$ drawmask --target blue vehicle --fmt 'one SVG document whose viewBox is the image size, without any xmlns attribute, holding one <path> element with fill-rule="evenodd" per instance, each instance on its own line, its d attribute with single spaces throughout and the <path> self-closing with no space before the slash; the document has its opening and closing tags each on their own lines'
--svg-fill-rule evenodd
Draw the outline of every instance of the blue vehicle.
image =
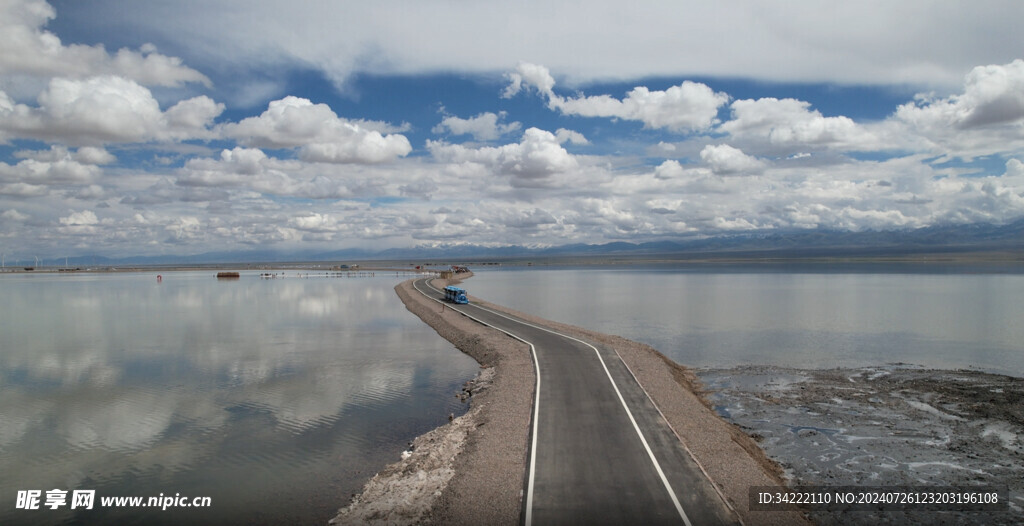
<svg viewBox="0 0 1024 526">
<path fill-rule="evenodd" d="M 446 302 L 447 301 L 458 304 L 468 304 L 467 292 L 464 289 L 452 286 L 446 286 L 444 290 Z"/>
</svg>

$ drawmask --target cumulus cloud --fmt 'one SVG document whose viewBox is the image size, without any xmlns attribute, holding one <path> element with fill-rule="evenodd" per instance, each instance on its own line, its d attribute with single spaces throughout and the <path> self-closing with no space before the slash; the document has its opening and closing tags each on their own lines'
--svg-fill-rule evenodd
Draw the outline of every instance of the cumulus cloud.
<svg viewBox="0 0 1024 526">
<path fill-rule="evenodd" d="M 577 115 L 587 117 L 609 117 L 642 122 L 646 128 L 661 128 L 679 132 L 697 131 L 707 129 L 717 122 L 718 109 L 729 101 L 729 96 L 724 93 L 717 93 L 705 84 L 687 81 L 662 91 L 639 86 L 627 93 L 625 98 L 617 99 L 609 95 L 587 96 L 580 95 L 574 98 L 565 98 L 554 93 L 553 89 L 555 82 L 549 71 L 543 66 L 521 62 L 516 71 L 508 75 L 510 82 L 503 95 L 507 97 L 513 96 L 526 88 L 534 90 L 547 98 L 549 107 L 566 115 Z"/>
<path fill-rule="evenodd" d="M 53 12 L 45 3 L 10 0 L 0 7 L 0 114 L 0 140 L 9 146 L 0 164 L 0 235 L 26 245 L 121 250 L 129 244 L 140 252 L 171 242 L 181 253 L 208 250 L 230 243 L 334 246 L 360 240 L 382 247 L 414 242 L 551 243 L 635 240 L 765 229 L 810 228 L 852 229 L 916 227 L 946 222 L 1007 221 L 1024 216 L 1023 60 L 958 71 L 962 84 L 921 87 L 943 90 L 899 107 L 887 118 L 870 122 L 821 113 L 808 102 L 785 97 L 735 100 L 700 83 L 680 80 L 662 90 L 640 85 L 622 93 L 588 93 L 587 81 L 654 78 L 664 73 L 644 65 L 631 77 L 609 56 L 622 50 L 597 50 L 605 69 L 514 49 L 515 56 L 486 54 L 486 68 L 474 63 L 454 69 L 491 72 L 524 56 L 538 63 L 521 62 L 492 97 L 537 96 L 533 101 L 552 110 L 545 118 L 567 127 L 550 132 L 518 122 L 499 108 L 521 108 L 520 104 L 467 97 L 462 116 L 443 113 L 431 122 L 415 121 L 416 128 L 442 135 L 426 142 L 426 155 L 411 155 L 410 124 L 341 117 L 327 105 L 282 95 L 283 82 L 245 119 L 217 123 L 225 107 L 208 96 L 172 100 L 174 90 L 149 88 L 205 82 L 205 78 L 149 46 L 107 53 L 101 46 L 66 44 L 44 29 Z M 392 48 L 367 27 L 350 28 L 332 49 L 339 57 L 284 45 L 259 32 L 254 43 L 214 32 L 199 38 L 244 44 L 212 51 L 235 57 L 265 53 L 284 64 L 299 57 L 338 81 L 355 68 L 421 74 L 456 56 L 424 52 L 438 42 Z M 665 60 L 665 34 L 645 43 L 613 41 L 639 63 L 658 54 L 674 75 L 702 73 Z M 261 17 L 236 13 L 229 4 L 213 2 L 197 27 L 219 27 L 231 33 Z M 280 21 L 276 38 L 293 38 L 312 48 L 322 44 L 285 29 L 307 13 Z M 819 46 L 822 63 L 883 70 L 879 65 L 851 64 Z M 429 2 L 405 7 L 425 20 L 445 10 Z M 367 61 L 357 57 L 362 43 L 378 44 Z M 600 47 L 559 34 L 566 46 Z M 910 74 L 901 78 L 946 78 L 945 72 Z M 252 12 L 273 12 L 274 2 L 250 5 Z M 949 160 L 992 155 L 974 166 Z M 371 6 L 345 6 L 352 13 L 377 14 Z M 146 3 L 128 16 L 167 8 Z M 776 28 L 792 26 L 757 8 Z M 647 35 L 655 25 L 631 33 L 621 19 L 623 34 Z M 806 39 L 813 28 L 786 37 Z M 331 12 L 330 2 L 309 9 Z M 32 60 L 11 56 L 20 48 Z M 567 117 L 598 117 L 607 123 Z M 724 79 L 722 70 L 703 73 Z M 338 17 L 316 17 L 338 25 Z"/>
<path fill-rule="evenodd" d="M 17 198 L 38 197 L 48 195 L 49 189 L 43 185 L 23 183 L 24 182 L 16 182 L 14 183 L 0 183 L 0 195 L 10 196 Z"/>
<path fill-rule="evenodd" d="M 67 216 L 59 218 L 59 224 L 67 226 L 82 226 L 95 225 L 99 223 L 99 220 L 94 212 L 88 210 L 84 210 L 80 212 L 75 212 L 73 211 Z"/>
<path fill-rule="evenodd" d="M 198 71 L 183 65 L 180 58 L 170 57 L 157 53 L 154 46 L 146 45 L 139 52 L 123 48 L 111 56 L 102 45 L 90 46 L 77 44 L 64 45 L 56 35 L 42 28 L 57 15 L 55 11 L 45 0 L 6 0 L 0 3 L 0 74 L 46 77 L 83 78 L 104 75 L 114 75 L 130 79 L 145 85 L 174 86 L 195 82 L 210 85 L 210 80 Z"/>
<path fill-rule="evenodd" d="M 512 98 L 524 89 L 529 90 L 535 90 L 542 95 L 549 97 L 554 96 L 553 89 L 555 81 L 547 67 L 540 65 L 523 62 L 520 62 L 517 66 L 515 71 L 506 74 L 509 83 L 502 94 L 503 98 Z"/>
<path fill-rule="evenodd" d="M 110 164 L 116 161 L 116 157 L 103 148 L 91 147 L 80 147 L 73 155 L 73 159 L 83 164 L 100 165 Z"/>
<path fill-rule="evenodd" d="M 742 151 L 726 144 L 708 145 L 700 152 L 700 158 L 711 168 L 712 172 L 718 175 L 751 174 L 759 173 L 765 166 L 764 162 L 754 157 L 746 155 Z"/>
<path fill-rule="evenodd" d="M 13 209 L 9 209 L 0 214 L 0 217 L 6 221 L 13 222 L 23 222 L 30 218 L 27 214 L 20 213 L 18 210 Z"/>
<path fill-rule="evenodd" d="M 337 230 L 339 226 L 338 219 L 328 214 L 322 214 L 313 212 L 291 218 L 289 225 L 299 230 L 314 232 L 332 232 Z"/>
<path fill-rule="evenodd" d="M 428 141 L 427 146 L 436 160 L 454 164 L 469 163 L 476 164 L 498 173 L 512 176 L 513 186 L 525 186 L 544 185 L 546 179 L 555 174 L 568 172 L 577 169 L 579 164 L 576 158 L 562 147 L 558 138 L 550 132 L 536 128 L 529 128 L 524 133 L 519 143 L 508 144 L 498 147 L 484 147 L 476 148 L 436 141 Z"/>
<path fill-rule="evenodd" d="M 925 129 L 941 126 L 948 126 L 965 129 L 1018 122 L 1024 119 L 1024 60 L 1018 59 L 1008 64 L 980 66 L 974 68 L 965 78 L 963 93 L 940 99 L 921 95 L 916 103 L 907 103 L 898 108 L 896 118 Z"/>
<path fill-rule="evenodd" d="M 747 99 L 734 101 L 731 105 L 732 119 L 720 125 L 717 130 L 727 133 L 734 139 L 751 143 L 778 152 L 789 152 L 795 149 L 823 149 L 856 150 L 882 149 L 899 146 L 884 143 L 877 135 L 845 116 L 825 117 L 819 111 L 810 109 L 810 103 L 794 99 L 763 98 L 755 100 Z"/>
<path fill-rule="evenodd" d="M 167 198 L 186 200 L 230 199 L 237 202 L 240 198 L 239 192 L 248 192 L 270 197 L 283 196 L 322 200 L 360 198 L 387 196 L 412 196 L 427 199 L 438 189 L 436 172 L 422 167 L 418 162 L 405 162 L 399 165 L 354 165 L 342 172 L 330 164 L 309 162 L 299 159 L 282 159 L 270 156 L 258 148 L 236 147 L 222 150 L 218 157 L 189 159 L 173 176 L 176 188 L 167 188 L 164 183 L 143 194 L 132 197 L 133 202 L 141 203 L 150 199 L 154 193 Z M 229 191 L 228 195 L 209 193 L 214 189 Z M 182 188 L 203 191 L 183 193 Z"/>
<path fill-rule="evenodd" d="M 41 162 L 54 162 L 71 160 L 84 165 L 105 165 L 115 162 L 116 158 L 105 149 L 98 147 L 81 147 L 72 152 L 68 148 L 58 145 L 53 145 L 47 150 L 22 150 L 14 152 L 14 157 L 21 159 L 30 159 Z"/>
<path fill-rule="evenodd" d="M 464 120 L 456 116 L 447 116 L 436 126 L 432 130 L 435 134 L 449 133 L 453 135 L 471 135 L 476 141 L 490 141 L 497 140 L 502 136 L 519 130 L 522 126 L 520 122 L 498 123 L 508 115 L 503 111 L 498 113 L 485 112 Z"/>
<path fill-rule="evenodd" d="M 87 185 L 99 178 L 102 172 L 94 162 L 80 162 L 83 158 L 87 161 L 96 161 L 95 156 L 101 161 L 107 160 L 100 155 L 101 150 L 72 153 L 61 147 L 55 147 L 50 150 L 36 151 L 20 151 L 15 155 L 24 159 L 13 166 L 0 162 L 0 183 L 6 183 L 7 193 L 18 195 L 41 195 L 47 193 L 47 187 L 64 186 Z"/>
<path fill-rule="evenodd" d="M 218 159 L 200 158 L 189 160 L 181 170 L 177 179 L 177 183 L 184 186 L 246 189 L 270 195 L 291 196 L 320 199 L 349 197 L 353 193 L 341 182 L 322 175 L 302 173 L 303 165 L 298 161 L 281 160 L 269 157 L 261 149 L 236 147 L 230 150 L 223 150 Z"/>
<path fill-rule="evenodd" d="M 903 104 L 896 111 L 892 119 L 907 133 L 918 135 L 929 141 L 934 151 L 967 158 L 1024 147 L 1024 136 L 1020 132 L 1024 117 L 1024 60 L 1018 59 L 1008 64 L 977 66 L 965 76 L 962 93 L 942 98 L 927 94 L 919 94 L 914 102 Z"/>
<path fill-rule="evenodd" d="M 590 143 L 583 134 L 576 131 L 570 130 L 563 128 L 556 129 L 555 135 L 560 144 L 568 142 L 577 145 L 585 145 Z"/>
<path fill-rule="evenodd" d="M 719 107 L 728 102 L 728 95 L 715 92 L 706 85 L 685 80 L 681 85 L 671 87 L 664 91 L 652 90 L 642 86 L 634 88 L 621 100 L 605 95 L 570 98 L 552 97 L 549 105 L 565 114 L 592 117 L 611 117 L 642 122 L 646 128 L 663 128 L 678 132 L 697 131 L 707 129 L 715 123 Z"/>
<path fill-rule="evenodd" d="M 1005 178 L 1013 178 L 1024 182 L 1024 162 L 1018 159 L 1011 159 L 1006 162 L 1006 170 L 1004 174 Z"/>
<path fill-rule="evenodd" d="M 654 175 L 655 179 L 666 180 L 677 178 L 683 175 L 683 169 L 681 164 L 675 160 L 667 160 L 655 168 Z"/>
<path fill-rule="evenodd" d="M 80 184 L 91 182 L 96 179 L 101 172 L 95 165 L 82 164 L 70 159 L 47 162 L 41 162 L 29 159 L 16 164 L 15 170 L 21 181 L 36 184 L 71 183 Z"/>
<path fill-rule="evenodd" d="M 237 123 L 225 124 L 222 129 L 225 135 L 238 140 L 243 145 L 264 148 L 299 148 L 300 159 L 314 162 L 343 163 L 378 163 L 390 161 L 408 154 L 413 149 L 405 136 L 398 134 L 385 135 L 377 131 L 366 129 L 355 123 L 339 117 L 325 104 L 314 104 L 310 100 L 292 96 L 270 102 L 267 109 L 260 116 L 247 118 Z"/>
<path fill-rule="evenodd" d="M 0 96 L 0 132 L 10 138 L 20 137 L 87 145 L 121 142 L 168 141 L 210 137 L 208 127 L 225 107 L 204 96 L 181 101 L 163 112 L 150 91 L 134 81 L 120 77 L 106 76 L 79 80 L 56 78 L 51 80 L 47 89 L 39 95 L 37 108 L 21 104 L 5 104 Z"/>
</svg>

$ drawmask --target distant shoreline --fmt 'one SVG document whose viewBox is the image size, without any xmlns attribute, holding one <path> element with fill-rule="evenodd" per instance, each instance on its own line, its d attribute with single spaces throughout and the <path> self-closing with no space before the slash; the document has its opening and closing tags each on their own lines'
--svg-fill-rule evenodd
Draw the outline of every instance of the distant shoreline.
<svg viewBox="0 0 1024 526">
<path fill-rule="evenodd" d="M 192 266 L 186 265 L 167 265 L 139 266 L 83 268 L 79 267 L 5 267 L 0 273 L 17 274 L 78 274 L 123 273 L 172 272 L 227 271 L 253 271 L 296 272 L 300 271 L 311 272 L 388 272 L 411 273 L 437 273 L 437 269 L 417 269 L 413 267 L 375 266 L 349 266 L 333 265 L 326 263 L 322 265 L 303 263 L 276 263 L 274 264 L 238 264 L 234 265 L 224 264 Z"/>
<path fill-rule="evenodd" d="M 89 258 L 70 258 L 66 264 L 53 264 L 54 258 L 47 258 L 49 263 L 41 265 L 30 264 L 32 260 L 8 260 L 0 272 L 124 272 L 218 270 L 322 270 L 344 265 L 358 265 L 364 269 L 411 269 L 417 266 L 447 269 L 452 264 L 468 265 L 479 269 L 493 266 L 516 267 L 539 266 L 648 265 L 833 265 L 857 264 L 956 265 L 1006 265 L 1024 272 L 1024 250 L 1001 247 L 863 247 L 750 249 L 687 251 L 682 252 L 638 251 L 552 254 L 532 253 L 493 255 L 472 254 L 443 256 L 437 254 L 391 258 L 343 258 L 318 260 L 222 261 L 187 263 L 170 258 L 168 263 L 150 263 L 109 261 L 84 263 Z"/>
</svg>

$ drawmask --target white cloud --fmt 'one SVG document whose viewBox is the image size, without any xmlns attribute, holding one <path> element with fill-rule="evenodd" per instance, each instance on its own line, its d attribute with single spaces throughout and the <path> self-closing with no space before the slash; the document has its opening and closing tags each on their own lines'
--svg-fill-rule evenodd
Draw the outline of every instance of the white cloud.
<svg viewBox="0 0 1024 526">
<path fill-rule="evenodd" d="M 288 222 L 291 226 L 299 230 L 314 232 L 332 232 L 338 230 L 339 225 L 337 218 L 333 217 L 329 214 L 322 214 L 314 212 L 303 215 L 294 217 Z"/>
<path fill-rule="evenodd" d="M 101 45 L 91 46 L 76 44 L 64 46 L 56 35 L 43 29 L 46 23 L 56 16 L 55 10 L 43 0 L 5 0 L 0 3 L 0 74 L 46 77 L 83 78 L 104 75 L 114 75 L 131 79 L 145 85 L 179 86 L 185 83 L 197 82 L 210 85 L 209 79 L 197 71 L 182 65 L 181 59 L 156 53 L 153 45 L 144 46 L 140 52 L 122 48 L 112 56 Z"/>
<path fill-rule="evenodd" d="M 757 158 L 745 154 L 740 150 L 726 144 L 719 145 L 707 145 L 700 153 L 700 158 L 711 168 L 712 172 L 718 175 L 732 175 L 736 174 L 747 175 L 756 174 L 763 170 L 765 163 Z"/>
<path fill-rule="evenodd" d="M 99 223 L 99 221 L 95 213 L 89 210 L 85 210 L 80 212 L 73 212 L 66 216 L 59 219 L 60 225 L 71 226 L 84 226 L 95 225 Z"/>
<path fill-rule="evenodd" d="M 385 196 L 406 196 L 427 199 L 439 188 L 437 170 L 426 167 L 416 159 L 385 165 L 353 165 L 340 172 L 334 165 L 299 160 L 275 158 L 256 148 L 235 147 L 223 150 L 218 157 L 189 159 L 173 178 L 174 184 L 160 182 L 144 192 L 134 194 L 128 202 L 136 204 L 174 200 L 190 201 L 225 200 L 237 201 L 246 192 L 270 197 L 277 196 L 297 197 L 320 200 L 361 198 Z"/>
<path fill-rule="evenodd" d="M 655 179 L 666 180 L 681 177 L 683 174 L 683 169 L 680 163 L 675 160 L 666 160 L 654 170 L 654 175 Z"/>
<path fill-rule="evenodd" d="M 47 195 L 50 191 L 46 186 L 19 182 L 14 183 L 0 183 L 0 195 L 4 195 L 19 198 L 38 197 Z"/>
<path fill-rule="evenodd" d="M 0 132 L 11 138 L 20 137 L 54 141 L 70 144 L 100 144 L 118 142 L 168 141 L 210 137 L 208 127 L 224 107 L 203 96 L 179 102 L 164 114 L 150 91 L 136 82 L 120 77 L 107 76 L 78 80 L 55 78 L 50 81 L 48 88 L 38 96 L 38 108 L 20 104 L 6 105 L 0 102 Z"/>
<path fill-rule="evenodd" d="M 82 147 L 73 152 L 70 151 L 65 147 L 58 145 L 51 145 L 50 150 L 23 150 L 14 152 L 14 157 L 21 159 L 30 159 L 42 162 L 54 162 L 71 160 L 86 165 L 103 165 L 112 163 L 116 161 L 115 157 L 103 148 L 93 147 Z"/>
<path fill-rule="evenodd" d="M 510 83 L 503 94 L 507 97 L 520 92 L 523 86 L 534 89 L 547 98 L 549 107 L 566 115 L 577 115 L 587 117 L 607 117 L 638 121 L 648 128 L 663 128 L 678 132 L 686 132 L 704 130 L 716 123 L 718 108 L 727 103 L 729 99 L 727 94 L 714 92 L 711 88 L 704 84 L 687 81 L 662 91 L 639 86 L 628 92 L 625 98 L 620 100 L 608 95 L 580 96 L 573 98 L 564 98 L 552 92 L 555 82 L 545 66 L 521 63 L 515 72 L 508 75 Z"/>
<path fill-rule="evenodd" d="M 515 71 L 506 74 L 509 84 L 502 93 L 503 98 L 510 98 L 518 94 L 524 87 L 528 90 L 535 90 L 542 95 L 549 97 L 553 96 L 553 89 L 555 81 L 547 67 L 540 65 L 524 62 L 520 62 L 517 66 Z"/>
<path fill-rule="evenodd" d="M 177 180 L 179 185 L 191 187 L 205 187 L 245 189 L 265 194 L 283 196 L 293 196 L 318 199 L 350 197 L 352 193 L 343 182 L 315 173 L 305 173 L 303 162 L 282 160 L 269 157 L 260 149 L 237 147 L 231 150 L 223 149 L 219 159 L 198 158 L 189 160 L 181 170 Z"/>
<path fill-rule="evenodd" d="M 192 138 L 202 136 L 201 130 L 205 130 L 212 124 L 214 119 L 222 113 L 225 107 L 206 96 L 200 96 L 181 101 L 168 108 L 164 114 L 168 134 L 173 137 Z"/>
<path fill-rule="evenodd" d="M 1013 178 L 1024 181 L 1024 162 L 1018 159 L 1011 159 L 1006 162 L 1006 170 L 1003 177 L 1009 178 Z"/>
<path fill-rule="evenodd" d="M 195 240 L 200 240 L 206 237 L 208 228 L 203 225 L 203 221 L 199 218 L 194 216 L 182 216 L 176 218 L 169 223 L 164 225 L 164 230 L 168 233 L 168 237 L 164 242 L 175 243 L 182 243 Z"/>
<path fill-rule="evenodd" d="M 463 119 L 456 116 L 447 116 L 436 126 L 432 130 L 435 134 L 448 133 L 455 135 L 471 135 L 476 141 L 493 141 L 509 133 L 519 130 L 522 126 L 520 122 L 515 122 L 499 124 L 498 120 L 503 120 L 508 114 L 503 111 L 498 113 L 484 112 L 468 119 Z"/>
<path fill-rule="evenodd" d="M 1013 60 L 1024 42 L 1007 16 L 983 23 L 966 16 L 947 28 L 941 17 L 970 11 L 969 7 L 874 6 L 873 10 L 920 14 L 867 22 L 862 6 L 809 4 L 770 8 L 741 0 L 726 23 L 712 16 L 684 31 L 691 18 L 722 13 L 718 5 L 647 4 L 643 13 L 626 7 L 608 15 L 597 7 L 586 25 L 571 23 L 579 6 L 562 3 L 450 8 L 433 0 L 407 4 L 391 13 L 417 22 L 396 33 L 394 17 L 380 17 L 379 6 L 345 5 L 346 17 L 326 17 L 339 8 L 328 2 L 285 11 L 274 1 L 247 4 L 245 12 L 226 0 L 205 1 L 201 10 L 148 2 L 124 14 L 124 22 L 167 13 L 135 25 L 134 31 L 174 45 L 193 64 L 231 64 L 239 85 L 248 83 L 247 66 L 258 70 L 251 93 L 274 93 L 238 122 L 217 122 L 225 107 L 206 95 L 176 100 L 173 87 L 206 79 L 148 45 L 109 53 L 99 46 L 64 43 L 44 29 L 53 12 L 45 3 L 7 0 L 1 6 L 0 64 L 0 141 L 13 151 L 0 168 L 0 236 L 32 247 L 82 247 L 99 251 L 165 251 L 164 242 L 185 244 L 170 251 L 199 252 L 239 243 L 297 248 L 359 244 L 381 248 L 419 242 L 532 243 L 597 242 L 791 228 L 908 228 L 945 222 L 1008 221 L 1024 216 L 1024 60 Z M 353 71 L 395 74 L 486 72 L 472 78 L 495 98 L 459 100 L 463 117 L 442 113 L 424 155 L 411 155 L 410 124 L 341 117 L 330 106 L 282 94 L 296 66 L 322 70 L 341 86 Z M 877 122 L 823 114 L 808 102 L 785 97 L 736 100 L 685 77 L 708 76 L 720 79 L 741 74 L 743 78 L 908 83 L 921 90 L 936 89 Z M 983 59 L 962 67 L 975 43 L 939 37 L 900 46 L 882 45 L 919 35 L 924 26 L 930 32 L 956 26 L 964 35 L 993 34 Z M 602 94 L 591 83 L 670 76 L 679 80 L 664 90 L 642 85 L 626 92 Z M 518 103 L 496 100 L 528 92 L 559 115 L 533 116 Z M 376 93 L 354 93 L 350 103 L 383 116 Z M 465 23 L 494 17 L 494 8 L 509 15 L 501 27 Z M 561 32 L 545 33 L 541 12 L 555 14 Z M 285 73 L 261 84 L 267 62 L 282 66 Z M 514 120 L 558 121 L 552 133 Z M 524 58 L 501 86 L 493 73 Z M 686 51 L 705 48 L 712 35 L 719 44 L 705 54 Z M 624 127 L 576 117 L 629 121 Z M 949 162 L 989 155 L 984 164 Z M 435 123 L 415 120 L 418 133 Z M 828 25 L 834 15 L 851 24 Z M 729 37 L 732 25 L 746 38 Z M 307 37 L 327 26 L 321 39 Z M 421 38 L 427 26 L 435 38 Z"/>
<path fill-rule="evenodd" d="M 715 123 L 719 107 L 728 102 L 728 96 L 723 93 L 716 93 L 704 84 L 687 81 L 679 85 L 671 87 L 664 91 L 652 90 L 642 86 L 637 87 L 630 91 L 624 99 L 620 100 L 605 95 L 563 99 L 556 97 L 551 99 L 550 105 L 565 114 L 593 117 L 612 117 L 643 122 L 647 128 L 663 128 L 678 132 L 697 131 L 707 129 Z"/>
<path fill-rule="evenodd" d="M 530 127 L 524 133 L 519 143 L 508 144 L 498 147 L 485 147 L 475 148 L 435 141 L 427 141 L 427 148 L 437 160 L 449 163 L 470 163 L 480 165 L 495 172 L 512 176 L 513 186 L 544 186 L 550 176 L 575 170 L 580 166 L 575 157 L 564 149 L 555 135 L 550 132 Z"/>
<path fill-rule="evenodd" d="M 905 133 L 917 135 L 929 141 L 933 152 L 966 158 L 1008 151 L 1020 151 L 1024 144 L 1024 60 L 1018 59 L 1008 64 L 978 66 L 965 76 L 962 93 L 942 98 L 922 94 L 917 96 L 916 101 L 900 105 L 892 119 Z"/>
<path fill-rule="evenodd" d="M 283 99 L 270 102 L 267 110 L 257 117 L 249 117 L 237 123 L 223 125 L 222 129 L 225 135 L 236 139 L 243 145 L 264 148 L 298 148 L 301 159 L 313 162 L 344 163 L 378 163 L 390 161 L 408 154 L 412 149 L 407 137 L 399 134 L 384 135 L 380 132 L 366 129 L 355 123 L 339 117 L 325 104 L 314 104 L 308 99 L 289 96 Z"/>
<path fill-rule="evenodd" d="M 106 150 L 102 148 L 92 147 L 82 147 L 77 149 L 73 157 L 75 160 L 84 164 L 99 165 L 103 165 L 110 164 L 116 161 L 116 157 L 111 154 Z"/>
<path fill-rule="evenodd" d="M 1024 46 L 1024 37 L 1017 29 L 1020 10 L 1015 2 L 854 2 L 842 3 L 805 1 L 767 4 L 756 0 L 726 2 L 655 1 L 632 7 L 605 0 L 587 3 L 532 1 L 509 3 L 466 4 L 432 0 L 398 0 L 382 10 L 380 4 L 319 2 L 299 9 L 281 0 L 249 3 L 221 0 L 181 9 L 177 4 L 141 4 L 129 10 L 106 5 L 98 16 L 116 16 L 142 34 L 154 33 L 188 50 L 186 56 L 208 57 L 211 62 L 250 64 L 258 68 L 288 59 L 322 69 L 341 86 L 355 72 L 378 74 L 412 74 L 441 71 L 492 73 L 523 60 L 543 64 L 574 79 L 583 80 L 679 76 L 737 77 L 788 82 L 806 81 L 869 84 L 955 85 L 965 69 L 994 60 L 1011 60 Z"/>
<path fill-rule="evenodd" d="M 559 143 L 564 143 L 568 142 L 577 145 L 585 145 L 590 143 L 583 134 L 576 131 L 570 130 L 563 128 L 556 129 L 555 135 Z"/>
<path fill-rule="evenodd" d="M 908 103 L 898 108 L 896 117 L 919 128 L 950 127 L 965 129 L 1018 122 L 1024 119 L 1024 60 L 1018 59 L 1006 65 L 976 66 L 965 78 L 963 93 L 940 99 L 921 96 L 917 104 Z"/>
<path fill-rule="evenodd" d="M 794 99 L 763 98 L 755 100 L 748 99 L 734 101 L 731 105 L 732 119 L 720 125 L 717 130 L 727 133 L 736 140 L 748 142 L 758 147 L 777 153 L 799 152 L 805 149 L 830 149 L 859 151 L 900 147 L 900 144 L 886 144 L 874 133 L 845 116 L 826 117 L 816 110 L 810 110 L 810 103 Z"/>
<path fill-rule="evenodd" d="M 27 185 L 39 189 L 52 186 L 85 185 L 95 181 L 102 173 L 101 169 L 94 164 L 80 162 L 78 152 L 73 155 L 64 148 L 56 147 L 50 150 L 17 152 L 17 156 L 25 159 L 12 166 L 5 163 L 0 163 L 0 183 L 7 183 L 15 185 Z M 27 186 L 9 186 L 8 190 L 14 193 L 38 193 Z"/>
<path fill-rule="evenodd" d="M 26 214 L 21 213 L 17 210 L 13 209 L 9 209 L 0 214 L 0 218 L 2 218 L 6 221 L 15 222 L 23 222 L 31 217 Z"/>
</svg>

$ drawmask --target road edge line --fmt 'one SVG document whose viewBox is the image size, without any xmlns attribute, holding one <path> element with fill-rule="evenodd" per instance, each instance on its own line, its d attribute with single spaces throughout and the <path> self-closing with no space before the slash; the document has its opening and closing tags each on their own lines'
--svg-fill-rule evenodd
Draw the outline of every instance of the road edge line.
<svg viewBox="0 0 1024 526">
<path fill-rule="evenodd" d="M 620 361 L 636 382 L 662 418 L 677 438 L 680 444 L 707 479 L 726 507 L 731 510 L 741 525 L 744 526 L 745 523 L 739 513 L 729 502 L 718 486 L 701 463 L 692 452 L 685 441 L 664 414 L 658 405 L 644 387 L 633 371 L 619 353 L 614 347 L 610 347 Z"/>
<path fill-rule="evenodd" d="M 607 375 L 609 380 L 638 435 L 672 501 L 686 526 L 693 526 L 682 507 L 675 492 L 655 456 L 619 390 L 598 349 L 592 344 L 569 335 L 560 333 L 551 329 L 532 324 L 522 320 L 517 320 L 494 310 L 476 304 L 475 307 L 515 322 L 567 338 L 583 344 L 593 349 Z"/>
<path fill-rule="evenodd" d="M 449 307 L 454 311 L 476 322 L 501 332 L 530 346 L 535 368 L 535 392 L 534 407 L 528 481 L 526 500 L 526 510 L 524 522 L 525 526 L 532 526 L 532 514 L 536 459 L 537 434 L 539 415 L 539 399 L 541 381 L 539 364 L 534 344 L 512 333 L 489 324 L 457 308 Z M 446 306 L 447 304 L 426 294 L 416 286 L 417 279 L 412 279 L 412 285 L 414 289 L 426 298 Z M 438 292 L 427 280 L 434 278 L 420 278 L 425 282 L 426 286 Z"/>
</svg>

